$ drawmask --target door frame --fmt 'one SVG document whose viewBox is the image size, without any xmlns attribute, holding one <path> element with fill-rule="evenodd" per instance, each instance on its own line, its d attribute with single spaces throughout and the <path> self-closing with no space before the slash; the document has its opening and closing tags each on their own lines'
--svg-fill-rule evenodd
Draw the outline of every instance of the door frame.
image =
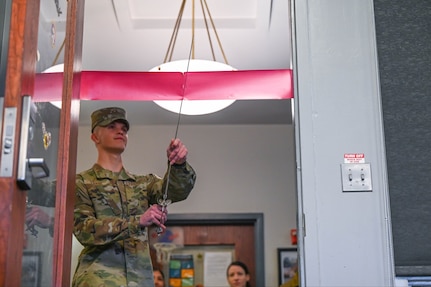
<svg viewBox="0 0 431 287">
<path fill-rule="evenodd" d="M 16 183 L 16 175 L 21 124 L 22 95 L 34 95 L 35 74 L 39 11 L 40 0 L 11 0 L 12 5 L 8 38 L 6 83 L 4 101 L 4 105 L 1 109 L 3 113 L 5 108 L 16 108 L 15 133 L 13 140 L 13 172 L 12 176 L 0 177 L 0 185 L 2 192 L 0 198 L 0 230 L 2 235 L 0 239 L 0 285 L 20 286 L 23 244 L 24 240 L 25 203 L 25 192 L 19 189 Z M 74 181 L 76 170 L 77 138 L 79 111 L 79 85 L 81 64 L 83 24 L 84 20 L 84 1 L 68 0 L 65 52 L 62 98 L 62 109 L 60 121 L 60 138 L 57 168 L 56 202 L 52 276 L 53 286 L 70 286 L 70 258 L 73 223 L 70 219 L 73 217 Z M 2 43 L 2 52 L 7 50 Z"/>
<path fill-rule="evenodd" d="M 2 20 L 0 20 L 0 39 L 1 43 L 0 48 L 0 75 L 2 75 L 0 79 L 0 95 L 1 105 L 0 117 L 2 120 L 2 112 L 4 96 L 6 91 L 6 79 L 7 61 L 7 57 L 9 49 L 9 35 L 11 16 L 11 10 L 12 0 L 5 0 L 0 3 L 1 11 L 0 17 L 1 15 Z"/>
<path fill-rule="evenodd" d="M 264 237 L 264 217 L 263 213 L 187 213 L 183 214 L 168 214 L 168 219 L 165 226 L 174 226 L 197 225 L 209 226 L 214 225 L 253 225 L 254 229 L 255 253 L 256 251 L 255 262 L 256 274 L 254 274 L 256 282 L 256 286 L 265 286 L 265 279 Z"/>
</svg>

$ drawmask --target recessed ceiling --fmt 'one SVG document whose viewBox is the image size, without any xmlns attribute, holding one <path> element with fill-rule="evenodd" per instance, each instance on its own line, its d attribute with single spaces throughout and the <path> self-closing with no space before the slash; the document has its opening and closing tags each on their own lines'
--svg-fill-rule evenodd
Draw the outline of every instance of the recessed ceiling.
<svg viewBox="0 0 431 287">
<path fill-rule="evenodd" d="M 165 57 L 182 1 L 162 0 L 157 1 L 143 0 L 85 0 L 85 9 L 82 60 L 82 70 L 109 71 L 147 71 L 163 62 Z M 206 0 L 207 4 L 228 64 L 239 70 L 266 70 L 291 68 L 290 0 Z M 241 100 L 222 112 L 189 120 L 187 116 L 181 116 L 184 122 L 208 124 L 250 124 L 291 123 L 291 115 L 290 100 L 248 101 Z M 51 66 L 64 39 L 67 7 L 66 0 L 41 0 L 41 19 L 38 48 L 41 56 L 36 69 L 40 72 Z M 183 16 L 171 60 L 188 59 L 190 54 L 192 34 L 192 0 L 187 0 L 185 4 Z M 198 59 L 213 60 L 201 7 L 200 1 L 195 1 L 194 58 Z M 152 102 L 141 102 L 138 110 L 146 110 L 145 114 L 152 115 L 149 122 L 166 123 L 175 121 L 176 115 L 162 110 Z M 138 108 L 135 102 L 118 102 L 114 103 L 92 102 L 81 102 L 81 123 L 88 121 L 90 111 L 101 106 L 122 104 L 131 114 Z M 216 61 L 225 62 L 213 29 L 207 30 L 211 34 Z M 56 63 L 61 63 L 63 59 L 61 54 Z"/>
</svg>

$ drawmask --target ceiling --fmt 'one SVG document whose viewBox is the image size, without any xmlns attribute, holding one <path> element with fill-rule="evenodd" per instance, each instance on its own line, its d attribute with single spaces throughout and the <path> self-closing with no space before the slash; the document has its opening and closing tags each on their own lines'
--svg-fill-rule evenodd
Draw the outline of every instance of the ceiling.
<svg viewBox="0 0 431 287">
<path fill-rule="evenodd" d="M 200 1 L 195 1 L 195 17 L 194 32 L 192 28 L 192 0 L 187 0 L 185 4 L 183 15 L 171 56 L 170 61 L 192 58 L 210 60 L 226 63 L 239 70 L 258 70 L 287 69 L 291 67 L 290 26 L 290 0 L 206 0 L 207 5 L 216 29 L 211 28 L 211 20 L 206 12 L 209 29 L 206 29 Z M 148 71 L 164 62 L 182 1 L 178 0 L 87 0 L 85 4 L 82 62 L 82 70 L 105 71 Z M 290 124 L 292 120 L 290 100 L 241 100 L 224 110 L 216 113 L 204 116 L 181 116 L 181 124 Z M 66 12 L 66 0 L 41 0 L 41 23 L 39 27 L 39 41 L 38 46 L 40 57 L 37 68 L 39 73 L 52 65 L 64 39 Z M 89 125 L 91 111 L 104 106 L 118 105 L 125 108 L 132 123 L 137 122 L 145 124 L 176 124 L 178 115 L 165 111 L 151 102 L 133 102 L 121 101 L 115 102 L 94 101 L 81 103 L 80 123 Z M 213 58 L 207 32 L 210 33 L 215 59 Z M 192 33 L 194 34 L 194 53 L 191 57 Z M 56 64 L 63 61 L 61 52 Z"/>
</svg>

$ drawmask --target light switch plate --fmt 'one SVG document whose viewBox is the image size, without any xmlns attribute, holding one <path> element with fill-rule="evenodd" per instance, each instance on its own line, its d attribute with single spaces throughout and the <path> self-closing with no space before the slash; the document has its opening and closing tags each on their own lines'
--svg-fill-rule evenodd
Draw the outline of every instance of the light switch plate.
<svg viewBox="0 0 431 287">
<path fill-rule="evenodd" d="M 345 163 L 341 164 L 342 186 L 343 192 L 357 192 L 364 191 L 368 192 L 372 191 L 371 168 L 369 163 Z"/>
</svg>

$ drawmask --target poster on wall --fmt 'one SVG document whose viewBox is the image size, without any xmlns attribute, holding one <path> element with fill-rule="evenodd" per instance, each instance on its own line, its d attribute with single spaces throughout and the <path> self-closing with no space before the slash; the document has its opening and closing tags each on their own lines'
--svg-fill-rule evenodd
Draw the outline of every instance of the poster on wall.
<svg viewBox="0 0 431 287">
<path fill-rule="evenodd" d="M 175 254 L 170 256 L 169 267 L 169 287 L 191 287 L 195 286 L 194 281 L 195 273 L 194 266 L 193 255 L 187 254 L 186 255 L 180 254 Z"/>
<path fill-rule="evenodd" d="M 279 281 L 279 285 L 281 285 L 285 283 L 294 278 L 298 268 L 298 263 L 297 248 L 278 248 L 278 259 Z"/>
</svg>

